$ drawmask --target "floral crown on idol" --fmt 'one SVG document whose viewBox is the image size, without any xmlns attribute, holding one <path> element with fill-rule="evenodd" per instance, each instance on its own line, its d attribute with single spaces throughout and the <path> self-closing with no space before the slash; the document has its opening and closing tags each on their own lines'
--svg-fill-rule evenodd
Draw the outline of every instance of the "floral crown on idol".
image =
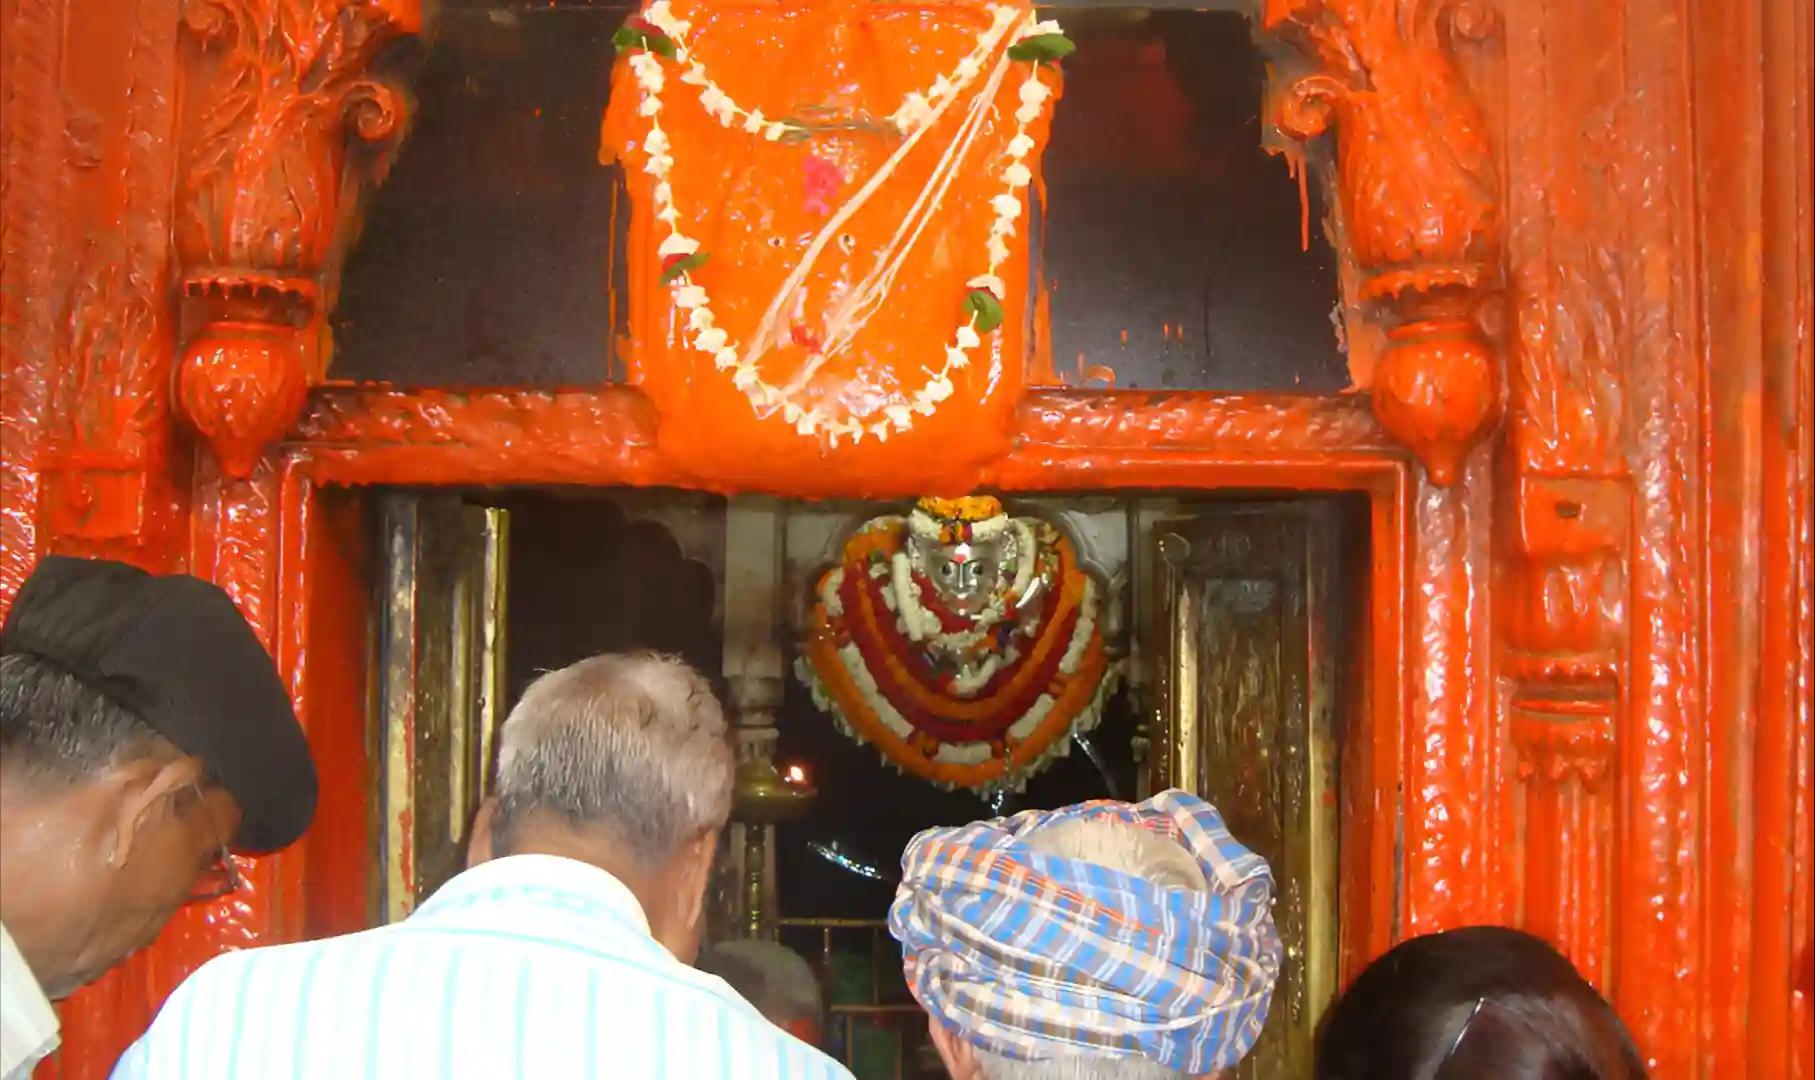
<svg viewBox="0 0 1815 1080">
<path fill-rule="evenodd" d="M 994 539 L 1006 533 L 1011 524 L 999 500 L 994 496 L 975 495 L 956 498 L 926 497 L 919 499 L 909 517 L 909 525 L 916 537 L 924 541 L 945 544 L 965 544 Z"/>
</svg>

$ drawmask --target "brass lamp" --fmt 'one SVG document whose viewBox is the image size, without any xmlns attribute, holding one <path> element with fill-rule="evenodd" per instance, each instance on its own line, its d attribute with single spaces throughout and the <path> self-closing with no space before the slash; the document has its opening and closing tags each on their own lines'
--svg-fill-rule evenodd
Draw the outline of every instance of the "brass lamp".
<svg viewBox="0 0 1815 1080">
<path fill-rule="evenodd" d="M 818 792 L 807 782 L 803 769 L 797 765 L 789 766 L 785 776 L 766 755 L 753 755 L 738 764 L 734 782 L 732 816 L 744 829 L 745 908 L 748 936 L 755 938 L 766 936 L 765 874 L 767 863 L 766 843 L 770 826 L 794 821 L 803 817 L 811 807 Z"/>
<path fill-rule="evenodd" d="M 735 773 L 732 813 L 733 820 L 749 825 L 772 825 L 797 821 L 807 813 L 818 793 L 807 781 L 803 769 L 797 765 L 789 766 L 785 776 L 768 758 L 753 757 L 740 763 Z"/>
</svg>

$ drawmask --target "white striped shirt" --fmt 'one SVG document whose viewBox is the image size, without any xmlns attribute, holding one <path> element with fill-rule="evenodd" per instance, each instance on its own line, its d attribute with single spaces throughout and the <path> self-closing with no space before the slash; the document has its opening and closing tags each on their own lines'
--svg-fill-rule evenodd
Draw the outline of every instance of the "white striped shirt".
<svg viewBox="0 0 1815 1080">
<path fill-rule="evenodd" d="M 115 1080 L 220 1078 L 583 1077 L 784 1080 L 851 1080 L 844 1068 L 772 1025 L 721 980 L 680 963 L 650 935 L 642 908 L 626 886 L 600 868 L 552 856 L 522 855 L 487 862 L 458 875 L 404 922 L 344 937 L 226 954 L 208 963 L 175 991 L 149 1030 L 117 1064 Z"/>
<path fill-rule="evenodd" d="M 56 1013 L 4 925 L 0 923 L 0 1076 L 7 1080 L 28 1080 L 37 1063 L 56 1049 L 59 1043 L 59 1021 Z"/>
</svg>

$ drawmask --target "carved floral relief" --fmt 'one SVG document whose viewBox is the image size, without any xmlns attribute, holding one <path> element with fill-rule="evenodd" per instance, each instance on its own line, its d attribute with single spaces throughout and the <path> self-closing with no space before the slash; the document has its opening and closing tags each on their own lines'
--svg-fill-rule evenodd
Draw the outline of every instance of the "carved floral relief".
<svg viewBox="0 0 1815 1080">
<path fill-rule="evenodd" d="M 1333 183 L 1347 255 L 1361 276 L 1357 300 L 1385 323 L 1387 341 L 1374 372 L 1371 400 L 1384 429 L 1414 452 L 1440 486 L 1454 482 L 1466 452 L 1489 430 L 1500 412 L 1500 373 L 1494 349 L 1478 323 L 1480 303 L 1499 286 L 1503 232 L 1495 159 L 1484 116 L 1455 59 L 1460 44 L 1486 38 L 1498 24 L 1491 9 L 1469 0 L 1353 0 L 1268 0 L 1262 21 L 1266 32 L 1292 44 L 1309 60 L 1309 70 L 1287 77 L 1274 93 L 1272 121 L 1281 134 L 1302 144 L 1334 131 Z"/>
<path fill-rule="evenodd" d="M 422 28 L 421 0 L 187 0 L 182 20 L 186 102 L 174 224 L 186 332 L 177 390 L 187 420 L 208 442 L 228 475 L 247 477 L 264 447 L 284 432 L 300 410 L 307 386 L 321 377 L 326 360 L 324 315 L 332 305 L 339 260 L 350 240 L 360 186 L 381 180 L 408 116 L 407 97 L 373 67 L 390 44 Z"/>
</svg>

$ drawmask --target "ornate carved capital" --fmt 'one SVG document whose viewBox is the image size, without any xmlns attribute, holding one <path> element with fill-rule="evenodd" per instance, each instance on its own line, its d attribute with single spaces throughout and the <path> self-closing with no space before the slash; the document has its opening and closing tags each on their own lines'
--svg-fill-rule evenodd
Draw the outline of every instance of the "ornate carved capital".
<svg viewBox="0 0 1815 1080">
<path fill-rule="evenodd" d="M 422 29 L 421 0 L 187 0 L 183 9 L 183 60 L 186 89 L 174 232 L 184 306 L 185 350 L 179 375 L 180 400 L 189 423 L 210 443 L 227 474 L 244 477 L 267 445 L 286 430 L 301 407 L 303 389 L 322 375 L 322 337 L 360 188 L 381 179 L 407 120 L 408 105 L 402 88 L 371 74 L 375 60 L 397 39 Z"/>
<path fill-rule="evenodd" d="M 1500 284 L 1503 229 L 1494 158 L 1482 113 L 1454 59 L 1457 40 L 1486 38 L 1499 22 L 1491 9 L 1468 0 L 1268 0 L 1264 30 L 1292 44 L 1310 61 L 1310 69 L 1274 87 L 1271 119 L 1281 135 L 1304 144 L 1335 128 L 1333 185 L 1346 254 L 1360 278 L 1357 300 L 1383 317 L 1388 339 L 1375 372 L 1372 403 L 1383 428 L 1416 453 L 1438 485 L 1454 481 L 1463 455 L 1489 427 L 1499 411 L 1499 377 L 1494 350 L 1476 322 L 1480 301 Z"/>
<path fill-rule="evenodd" d="M 1595 789 L 1609 772 L 1613 759 L 1612 700 L 1610 696 L 1601 702 L 1526 700 L 1516 702 L 1512 711 L 1512 739 L 1517 755 L 1517 776 L 1528 784 L 1542 784 L 1554 787 L 1574 778 L 1586 788 Z"/>
</svg>

